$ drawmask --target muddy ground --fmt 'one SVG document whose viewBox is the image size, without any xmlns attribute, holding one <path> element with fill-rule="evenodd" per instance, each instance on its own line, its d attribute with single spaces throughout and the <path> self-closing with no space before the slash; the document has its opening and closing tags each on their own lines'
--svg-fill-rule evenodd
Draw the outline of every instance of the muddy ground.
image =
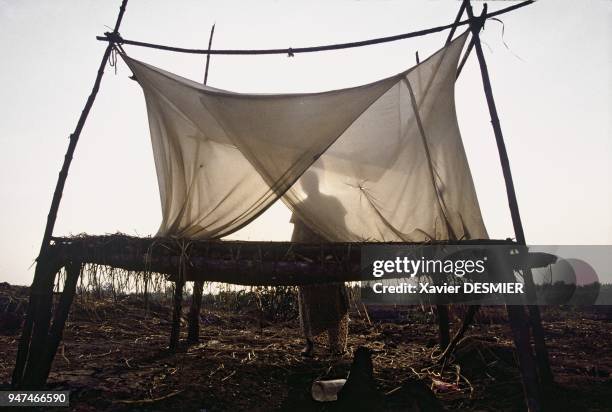
<svg viewBox="0 0 612 412">
<path fill-rule="evenodd" d="M 49 378 L 49 389 L 71 390 L 71 411 L 110 410 L 240 411 L 299 410 L 331 410 L 311 399 L 309 389 L 315 379 L 345 378 L 350 367 L 353 351 L 361 345 L 372 349 L 376 385 L 383 394 L 392 392 L 408 380 L 432 391 L 443 407 L 449 410 L 488 411 L 524 410 L 521 387 L 503 308 L 488 308 L 480 313 L 457 350 L 451 363 L 443 366 L 431 358 L 436 352 L 437 332 L 434 315 L 425 308 L 369 308 L 370 324 L 361 309 L 354 308 L 350 322 L 349 353 L 341 357 L 329 357 L 322 340 L 314 359 L 304 359 L 299 355 L 302 345 L 298 320 L 271 321 L 253 308 L 239 311 L 205 307 L 202 312 L 201 344 L 187 345 L 183 339 L 177 354 L 167 350 L 171 316 L 168 305 L 152 302 L 146 312 L 141 298 L 133 295 L 116 298 L 77 297 Z M 610 411 L 612 390 L 612 317 L 608 308 L 565 308 L 544 308 L 543 319 L 556 384 L 548 397 L 552 409 L 563 411 Z M 16 353 L 19 323 L 27 301 L 27 288 L 0 284 L 0 386 L 8 387 Z M 457 329 L 463 309 L 453 310 L 453 327 Z M 429 407 L 421 403 L 420 411 Z"/>
</svg>

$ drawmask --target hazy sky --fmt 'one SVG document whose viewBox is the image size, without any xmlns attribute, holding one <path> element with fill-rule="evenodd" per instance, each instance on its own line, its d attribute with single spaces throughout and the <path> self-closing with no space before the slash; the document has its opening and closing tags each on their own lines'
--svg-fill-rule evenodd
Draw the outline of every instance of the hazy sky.
<svg viewBox="0 0 612 412">
<path fill-rule="evenodd" d="M 513 172 L 527 239 L 532 244 L 612 244 L 612 82 L 612 1 L 543 1 L 503 16 L 505 35 L 499 22 L 489 21 L 482 37 Z M 29 285 L 54 186 L 68 141 L 89 92 L 105 45 L 94 38 L 114 25 L 120 0 L 41 1 L 0 0 L 1 53 L 0 82 L 0 281 Z M 395 34 L 451 23 L 457 12 L 459 1 L 333 1 L 319 2 L 259 1 L 255 2 L 130 0 L 121 29 L 124 38 L 205 49 L 211 25 L 216 22 L 214 48 L 251 48 L 296 47 L 359 40 Z M 99 234 L 121 232 L 140 235 L 154 234 L 162 217 L 143 97 L 139 86 L 127 78 L 129 72 L 122 61 L 116 74 L 108 68 L 98 97 L 79 142 L 60 209 L 55 234 Z M 209 85 L 241 92 L 308 92 L 359 85 L 399 72 L 415 64 L 415 50 L 423 59 L 442 45 L 448 32 L 364 48 L 287 57 L 283 56 L 216 56 L 212 58 Z M 501 171 L 475 55 L 466 66 L 456 86 L 459 122 L 485 222 L 492 238 L 513 236 Z M 125 47 L 131 56 L 196 80 L 203 79 L 204 57 Z M 255 240 L 287 240 L 290 236 L 289 212 L 280 203 L 234 237 Z M 510 1 L 492 1 L 488 5 L 491 11 L 511 5 Z M 474 1 L 477 14 L 481 6 Z"/>
</svg>

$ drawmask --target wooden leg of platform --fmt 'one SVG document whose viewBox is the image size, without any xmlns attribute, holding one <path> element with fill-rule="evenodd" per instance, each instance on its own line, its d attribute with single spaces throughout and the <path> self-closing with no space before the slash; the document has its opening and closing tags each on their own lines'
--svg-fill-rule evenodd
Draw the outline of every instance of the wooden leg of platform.
<svg viewBox="0 0 612 412">
<path fill-rule="evenodd" d="M 188 320 L 188 341 L 191 343 L 199 343 L 200 321 L 200 314 L 202 303 L 204 281 L 195 281 L 193 286 L 193 290 L 192 299 Z"/>
<path fill-rule="evenodd" d="M 145 273 L 144 278 L 144 290 L 143 294 L 144 306 L 145 315 L 148 315 L 149 309 L 149 290 L 150 274 Z"/>
<path fill-rule="evenodd" d="M 552 370 L 550 366 L 549 357 L 540 315 L 539 307 L 534 305 L 528 305 L 529 323 L 532 329 L 534 341 L 536 361 L 538 366 L 538 371 L 541 383 L 543 387 L 551 387 L 554 381 Z"/>
<path fill-rule="evenodd" d="M 54 314 L 53 320 L 45 350 L 37 378 L 38 383 L 42 386 L 47 380 L 58 346 L 62 339 L 66 321 L 70 312 L 71 306 L 76 292 L 76 288 L 81 270 L 81 262 L 72 262 L 66 266 L 66 277 L 62 293 Z"/>
<path fill-rule="evenodd" d="M 506 308 L 511 329 L 516 353 L 525 397 L 526 405 L 529 412 L 538 412 L 542 410 L 540 381 L 539 382 L 537 369 L 532 348 L 530 341 L 530 331 L 528 319 L 523 305 L 512 305 L 507 301 Z M 506 251 L 501 251 L 495 250 L 491 256 L 489 256 L 492 270 L 490 273 L 493 281 L 504 282 L 511 282 L 515 281 L 515 277 L 510 265 L 504 260 L 508 257 L 505 255 Z"/>
<path fill-rule="evenodd" d="M 170 351 L 175 351 L 177 349 L 179 340 L 180 332 L 180 324 L 182 312 L 182 303 L 183 291 L 185 282 L 181 278 L 175 282 L 174 296 L 173 299 L 173 306 L 172 323 L 169 347 Z"/>
<path fill-rule="evenodd" d="M 513 336 L 514 343 L 521 373 L 522 381 L 528 409 L 531 412 L 541 411 L 541 397 L 536 366 L 530 341 L 530 337 L 527 317 L 523 306 L 519 306 L 507 305 L 507 312 Z"/>
<path fill-rule="evenodd" d="M 443 350 L 448 346 L 450 342 L 449 313 L 447 305 L 436 305 L 437 318 L 439 330 L 439 339 L 440 349 Z"/>
<path fill-rule="evenodd" d="M 30 288 L 30 293 L 28 307 L 19 343 L 15 366 L 13 371 L 11 384 L 13 388 L 19 388 L 22 382 L 24 370 L 28 357 L 34 320 L 33 320 L 39 300 L 37 291 L 41 288 L 41 283 L 43 276 L 43 266 L 37 263 L 33 282 Z"/>
<path fill-rule="evenodd" d="M 479 305 L 470 305 L 464 317 L 462 324 L 460 328 L 455 334 L 450 342 L 446 347 L 440 357 L 440 362 L 444 362 L 453 352 L 455 348 L 458 343 L 463 337 L 468 328 L 472 323 L 480 307 Z"/>
<path fill-rule="evenodd" d="M 540 315 L 539 307 L 534 305 L 529 305 L 528 307 L 530 322 L 532 329 L 535 345 L 536 361 L 538 365 L 538 370 L 542 386 L 549 387 L 553 384 L 554 380 L 550 364 L 549 357 Z"/>
<path fill-rule="evenodd" d="M 436 317 L 438 325 L 439 339 L 439 343 L 440 351 L 442 351 L 449 345 L 450 339 L 449 314 L 448 305 L 437 303 L 436 306 Z M 442 286 L 442 281 L 437 277 L 433 278 L 433 283 L 437 286 Z"/>
<path fill-rule="evenodd" d="M 543 387 L 548 387 L 552 386 L 554 379 L 550 365 L 547 347 L 545 341 L 544 330 L 542 324 L 539 307 L 536 305 L 537 297 L 531 269 L 527 269 L 523 271 L 523 275 L 526 288 L 527 297 L 529 305 L 528 306 L 529 322 L 533 335 L 535 350 L 535 355 L 540 381 Z"/>
<path fill-rule="evenodd" d="M 32 327 L 31 338 L 26 356 L 25 368 L 22 382 L 17 386 L 26 389 L 38 389 L 41 385 L 37 378 L 37 376 L 45 347 L 49 330 L 51 318 L 51 311 L 53 303 L 53 288 L 56 275 L 59 267 L 46 259 L 38 264 L 41 265 L 40 282 L 32 289 L 31 293 L 35 301 L 34 311 L 32 313 Z"/>
</svg>

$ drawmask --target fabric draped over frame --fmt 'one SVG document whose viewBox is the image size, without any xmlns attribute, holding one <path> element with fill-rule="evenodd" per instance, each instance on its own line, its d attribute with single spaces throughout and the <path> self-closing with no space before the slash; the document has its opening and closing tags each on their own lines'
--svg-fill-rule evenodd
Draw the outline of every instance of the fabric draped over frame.
<svg viewBox="0 0 612 412">
<path fill-rule="evenodd" d="M 243 227 L 281 198 L 294 213 L 319 235 L 331 241 L 417 241 L 480 238 L 487 238 L 456 118 L 454 92 L 457 63 L 466 38 L 464 34 L 420 64 L 398 75 L 362 86 L 319 93 L 293 94 L 240 94 L 205 86 L 130 58 L 123 56 L 144 91 L 160 192 L 163 219 L 157 235 L 202 239 L 222 238 Z"/>
</svg>

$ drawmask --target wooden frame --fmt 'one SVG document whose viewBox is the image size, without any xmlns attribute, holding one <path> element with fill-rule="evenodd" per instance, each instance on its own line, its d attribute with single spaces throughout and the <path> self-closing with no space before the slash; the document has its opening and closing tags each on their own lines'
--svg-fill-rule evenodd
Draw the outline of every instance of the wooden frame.
<svg viewBox="0 0 612 412">
<path fill-rule="evenodd" d="M 485 92 L 502 167 L 517 244 L 525 245 L 525 239 L 509 163 L 486 64 L 479 38 L 479 33 L 486 19 L 534 3 L 530 0 L 487 14 L 486 5 L 480 17 L 475 18 L 469 0 L 464 0 L 453 24 L 401 35 L 350 43 L 292 49 L 252 50 L 211 50 L 212 32 L 208 50 L 178 48 L 122 39 L 119 30 L 128 0 L 123 0 L 113 31 L 97 39 L 108 42 L 92 90 L 74 130 L 58 178 L 46 224 L 34 275 L 28 309 L 20 340 L 12 382 L 15 388 L 39 388 L 44 385 L 63 330 L 73 296 L 81 265 L 85 262 L 97 262 L 95 253 L 87 254 L 87 247 L 78 254 L 74 250 L 75 239 L 51 239 L 63 191 L 73 156 L 82 130 L 99 89 L 104 71 L 113 47 L 128 44 L 180 52 L 206 54 L 208 59 L 212 54 L 289 54 L 302 53 L 358 47 L 398 40 L 451 29 L 447 42 L 451 40 L 455 30 L 459 26 L 469 24 L 472 32 L 472 39 L 459 67 L 460 72 L 470 51 L 475 48 L 479 63 Z M 539 380 L 548 384 L 552 381 L 538 307 L 528 306 L 535 342 L 540 377 L 533 363 L 526 316 L 522 307 L 508 306 L 508 313 L 516 347 L 518 352 L 528 408 L 537 411 L 541 408 Z M 298 284 L 356 280 L 351 277 L 354 272 L 352 258 L 349 250 L 347 263 L 326 265 L 295 261 L 288 267 L 292 273 L 267 280 L 274 284 Z M 151 264 L 156 265 L 156 270 L 173 276 L 176 283 L 174 305 L 176 319 L 180 314 L 180 300 L 184 283 L 191 273 L 180 257 L 157 256 L 151 258 Z M 66 267 L 67 275 L 62 296 L 51 325 L 52 290 L 56 273 L 62 265 Z M 100 263 L 119 266 L 134 264 L 128 257 L 116 254 Z M 227 265 L 227 261 L 220 261 L 216 272 L 209 270 L 215 261 L 208 256 L 198 256 L 207 265 L 208 273 L 220 273 L 223 265 Z M 265 267 L 262 260 L 260 274 L 273 270 L 278 271 L 278 261 L 273 268 Z M 239 283 L 235 280 L 245 279 L 228 277 L 212 280 Z M 178 339 L 178 331 L 173 327 L 171 345 Z M 532 283 L 530 271 L 526 270 L 524 274 L 528 285 Z M 460 21 L 464 9 L 468 13 L 469 20 Z M 268 243 L 264 248 L 274 250 L 272 243 Z M 252 266 L 245 273 L 254 273 Z M 300 274 L 300 267 L 305 271 Z M 359 246 L 352 244 L 353 249 Z M 199 282 L 205 279 L 195 279 Z"/>
</svg>

